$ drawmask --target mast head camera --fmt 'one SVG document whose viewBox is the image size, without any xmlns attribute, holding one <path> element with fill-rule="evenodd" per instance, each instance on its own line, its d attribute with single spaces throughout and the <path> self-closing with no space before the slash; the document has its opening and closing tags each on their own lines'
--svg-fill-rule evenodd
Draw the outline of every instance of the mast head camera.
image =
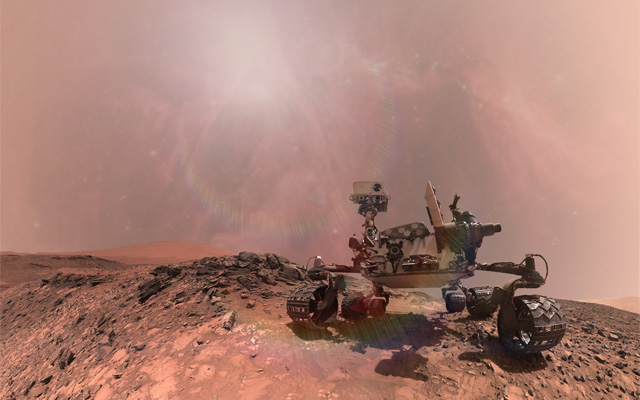
<svg viewBox="0 0 640 400">
<path fill-rule="evenodd" d="M 359 213 L 363 215 L 368 211 L 371 211 L 375 210 L 375 215 L 378 212 L 386 212 L 390 196 L 384 187 L 384 183 L 381 181 L 360 181 L 353 183 L 353 194 L 350 195 L 349 199 L 354 203 L 360 205 L 359 209 Z"/>
</svg>

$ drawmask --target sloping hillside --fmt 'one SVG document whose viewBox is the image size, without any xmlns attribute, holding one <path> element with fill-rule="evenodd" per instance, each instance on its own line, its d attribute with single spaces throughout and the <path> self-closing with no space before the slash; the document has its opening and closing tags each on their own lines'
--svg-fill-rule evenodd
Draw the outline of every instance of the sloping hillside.
<svg viewBox="0 0 640 400">
<path fill-rule="evenodd" d="M 169 241 L 134 245 L 116 248 L 75 252 L 51 253 L 38 253 L 32 254 L 26 253 L 4 252 L 0 255 L 0 287 L 4 289 L 16 284 L 31 281 L 37 281 L 57 273 L 93 274 L 100 273 L 109 273 L 128 268 L 132 265 L 151 265 L 174 264 L 209 257 L 228 255 L 230 253 L 215 247 L 198 243 Z"/>
<path fill-rule="evenodd" d="M 72 254 L 91 255 L 128 264 L 147 264 L 152 265 L 171 264 L 198 259 L 206 257 L 217 257 L 231 254 L 223 250 L 209 245 L 199 243 L 175 241 L 165 241 L 139 244 L 115 248 L 77 252 Z"/>
<path fill-rule="evenodd" d="M 640 313 L 640 297 L 636 296 L 631 297 L 613 298 L 598 299 L 580 300 L 586 302 L 600 304 L 609 306 L 623 310 L 632 312 L 636 313 Z"/>
</svg>

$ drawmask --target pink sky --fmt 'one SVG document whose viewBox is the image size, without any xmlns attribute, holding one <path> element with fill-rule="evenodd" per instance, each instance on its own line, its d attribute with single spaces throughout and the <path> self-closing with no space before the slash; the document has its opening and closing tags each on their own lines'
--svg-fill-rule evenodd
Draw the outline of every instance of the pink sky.
<svg viewBox="0 0 640 400">
<path fill-rule="evenodd" d="M 301 262 L 313 255 L 348 263 L 347 237 L 360 230 L 362 219 L 348 200 L 353 180 L 383 179 L 392 196 L 389 212 L 376 218 L 380 228 L 426 220 L 423 195 L 427 178 L 436 185 L 441 203 L 448 205 L 455 191 L 462 196 L 461 204 L 484 222 L 502 222 L 504 232 L 486 240 L 479 254 L 480 261 L 521 260 L 525 252 L 543 253 L 551 263 L 551 277 L 542 292 L 569 299 L 639 295 L 639 212 L 639 4 L 632 0 L 605 3 L 599 1 L 487 2 L 301 2 L 172 2 L 2 1 L 1 150 L 1 250 L 36 252 L 85 250 L 164 240 L 197 241 L 230 250 L 274 251 Z"/>
</svg>

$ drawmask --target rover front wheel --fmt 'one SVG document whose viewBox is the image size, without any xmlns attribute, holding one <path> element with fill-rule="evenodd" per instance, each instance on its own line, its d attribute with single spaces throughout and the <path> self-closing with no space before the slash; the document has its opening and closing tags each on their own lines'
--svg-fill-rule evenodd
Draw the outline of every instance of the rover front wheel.
<svg viewBox="0 0 640 400">
<path fill-rule="evenodd" d="M 509 308 L 501 307 L 498 317 L 498 330 L 500 342 L 507 351 L 518 354 L 528 354 L 550 349 L 559 343 L 564 335 L 567 323 L 565 316 L 558 303 L 553 299 L 536 295 L 524 295 L 513 298 L 516 322 L 515 326 L 508 326 L 506 313 L 510 312 Z"/>
</svg>

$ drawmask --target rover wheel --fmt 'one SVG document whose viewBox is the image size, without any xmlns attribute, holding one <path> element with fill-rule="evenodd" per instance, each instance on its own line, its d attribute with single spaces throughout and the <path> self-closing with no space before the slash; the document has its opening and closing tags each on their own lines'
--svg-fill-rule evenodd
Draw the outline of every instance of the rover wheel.
<svg viewBox="0 0 640 400">
<path fill-rule="evenodd" d="M 338 304 L 337 299 L 323 311 L 317 309 L 324 299 L 327 293 L 328 285 L 308 285 L 300 287 L 293 291 L 287 300 L 287 314 L 296 322 L 302 322 L 309 321 L 319 327 L 325 327 L 334 320 L 338 312 Z"/>
<path fill-rule="evenodd" d="M 381 295 L 384 299 L 382 302 L 381 308 L 382 312 L 378 315 L 374 315 L 374 316 L 379 317 L 384 317 L 386 313 L 386 309 L 389 303 L 390 299 L 390 295 L 387 291 L 386 293 L 382 287 L 381 288 Z"/>
<path fill-rule="evenodd" d="M 554 299 L 536 295 L 524 295 L 513 298 L 517 323 L 516 329 L 507 326 L 505 314 L 507 310 L 502 306 L 498 316 L 498 331 L 500 340 L 504 348 L 511 353 L 528 354 L 550 349 L 559 343 L 564 335 L 567 323 L 564 314 L 559 305 Z"/>
<path fill-rule="evenodd" d="M 492 315 L 498 309 L 498 304 L 491 301 L 493 293 L 493 287 L 476 287 L 471 289 L 467 292 L 466 301 L 466 305 L 469 313 L 472 317 L 479 318 L 486 318 Z"/>
<path fill-rule="evenodd" d="M 464 310 L 465 306 L 465 302 L 466 300 L 464 295 L 460 293 L 454 292 L 450 292 L 445 295 L 445 302 L 446 308 L 449 313 L 460 312 Z"/>
<path fill-rule="evenodd" d="M 360 294 L 345 296 L 342 301 L 341 306 L 341 314 L 343 318 L 350 320 L 355 320 L 362 319 L 367 317 L 366 313 L 360 312 L 361 311 L 356 311 L 352 308 L 361 300 L 362 295 Z"/>
</svg>

